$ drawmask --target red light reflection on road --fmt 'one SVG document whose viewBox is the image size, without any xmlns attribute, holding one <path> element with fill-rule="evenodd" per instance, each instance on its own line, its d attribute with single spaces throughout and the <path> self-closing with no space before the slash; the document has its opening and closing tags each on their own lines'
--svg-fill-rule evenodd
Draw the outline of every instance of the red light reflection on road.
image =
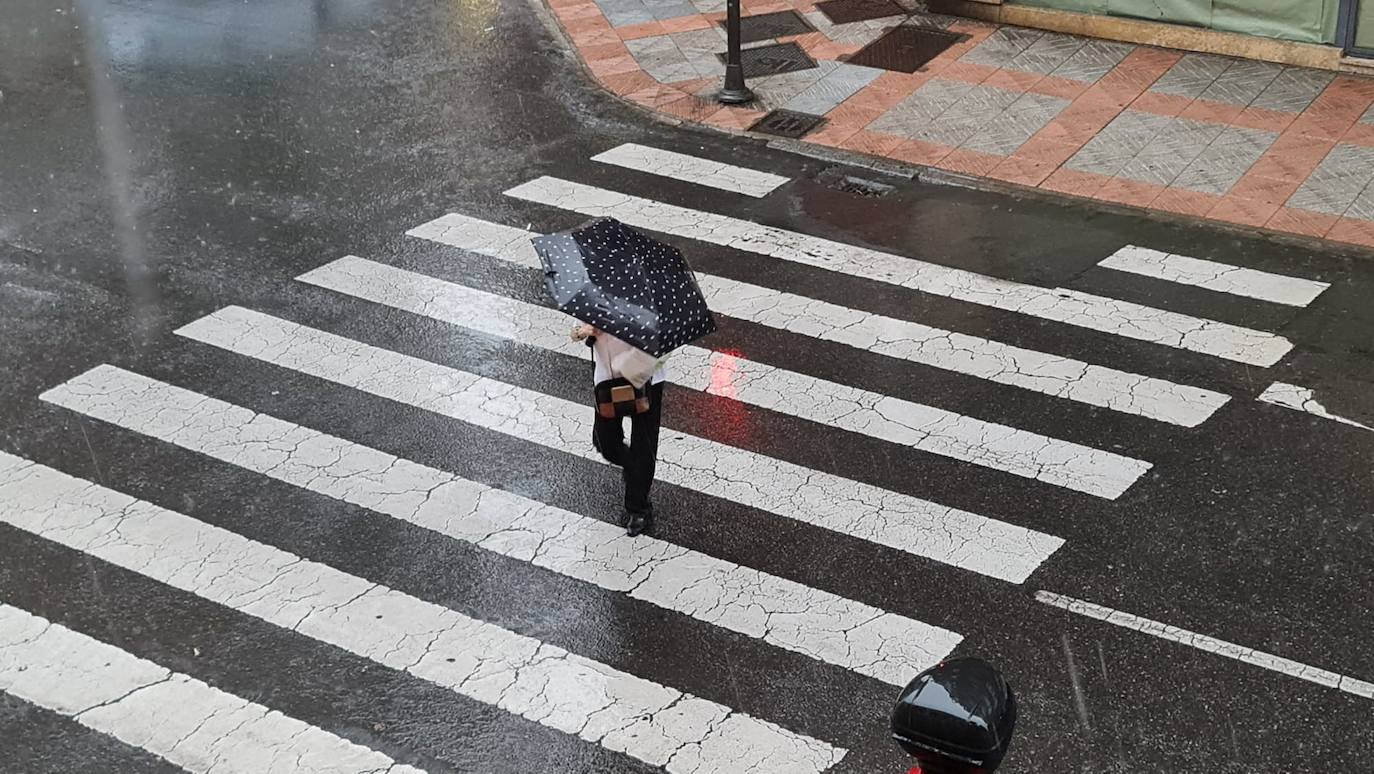
<svg viewBox="0 0 1374 774">
<path fill-rule="evenodd" d="M 711 394 L 729 398 L 736 399 L 735 379 L 739 368 L 739 352 L 731 350 L 712 352 L 710 369 L 711 373 L 710 384 L 707 391 Z"/>
<path fill-rule="evenodd" d="M 710 383 L 706 390 L 708 394 L 729 399 L 720 403 L 715 409 L 712 436 L 722 442 L 737 443 L 749 437 L 752 431 L 751 419 L 744 403 L 739 402 L 736 385 L 743 358 L 739 350 L 723 350 L 712 353 L 710 361 Z"/>
</svg>

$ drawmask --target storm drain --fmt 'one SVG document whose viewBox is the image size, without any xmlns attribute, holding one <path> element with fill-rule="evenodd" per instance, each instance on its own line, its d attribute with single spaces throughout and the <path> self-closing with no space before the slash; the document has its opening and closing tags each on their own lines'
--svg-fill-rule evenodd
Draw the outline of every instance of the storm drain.
<svg viewBox="0 0 1374 774">
<path fill-rule="evenodd" d="M 810 33 L 815 30 L 798 12 L 790 10 L 742 17 L 740 25 L 741 43 L 748 43 Z M 722 20 L 717 23 L 724 28 L 726 21 Z"/>
<path fill-rule="evenodd" d="M 893 185 L 849 174 L 838 168 L 832 167 L 823 171 L 816 176 L 816 181 L 831 189 L 848 194 L 865 198 L 878 198 L 886 196 L 897 189 Z"/>
<path fill-rule="evenodd" d="M 851 64 L 908 73 L 914 72 L 954 44 L 961 41 L 965 36 L 934 28 L 917 26 L 898 26 L 856 53 L 846 61 Z"/>
<path fill-rule="evenodd" d="M 793 139 L 798 139 L 817 128 L 825 122 L 825 117 L 781 109 L 777 109 L 762 117 L 750 127 L 748 131 Z"/>
<path fill-rule="evenodd" d="M 815 68 L 817 63 L 795 42 L 784 43 L 750 48 L 741 50 L 741 63 L 745 78 L 755 78 Z M 725 62 L 725 53 L 719 53 L 718 58 Z"/>
<path fill-rule="evenodd" d="M 849 23 L 902 15 L 906 15 L 907 11 L 890 0 L 828 0 L 816 4 L 816 8 L 834 24 Z"/>
</svg>

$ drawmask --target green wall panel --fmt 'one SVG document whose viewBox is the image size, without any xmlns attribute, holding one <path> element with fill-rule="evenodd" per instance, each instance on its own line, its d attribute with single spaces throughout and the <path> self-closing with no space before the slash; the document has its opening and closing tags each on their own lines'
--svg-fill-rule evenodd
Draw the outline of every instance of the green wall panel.
<svg viewBox="0 0 1374 774">
<path fill-rule="evenodd" d="M 1335 29 L 1339 0 L 1213 0 L 1213 27 L 1220 30 L 1312 43 L 1334 43 Z"/>
<path fill-rule="evenodd" d="M 1206 27 L 1211 26 L 1213 13 L 1213 0 L 1108 0 L 1108 12 L 1113 15 Z"/>
<path fill-rule="evenodd" d="M 1104 14 L 1108 13 L 1107 0 L 1014 0 L 1011 4 L 1096 14 Z"/>
<path fill-rule="evenodd" d="M 1340 0 L 1007 0 L 1013 4 L 1097 14 L 1104 14 L 1204 27 L 1225 31 L 1311 43 L 1334 43 L 1337 13 Z M 1374 47 L 1374 0 L 1364 0 L 1361 16 L 1365 23 L 1360 30 L 1364 45 Z"/>
</svg>

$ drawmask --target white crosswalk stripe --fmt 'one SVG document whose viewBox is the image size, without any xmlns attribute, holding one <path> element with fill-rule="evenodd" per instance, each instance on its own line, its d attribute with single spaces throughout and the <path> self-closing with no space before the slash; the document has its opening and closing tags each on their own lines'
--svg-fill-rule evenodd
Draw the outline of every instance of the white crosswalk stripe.
<svg viewBox="0 0 1374 774">
<path fill-rule="evenodd" d="M 1283 382 L 1274 382 L 1257 397 L 1259 401 L 1303 412 L 1339 423 L 1368 430 L 1374 430 L 1374 428 L 1360 422 L 1333 414 L 1315 398 L 1315 392 L 1311 389 Z"/>
<path fill-rule="evenodd" d="M 1293 346 L 1279 335 L 1062 288 L 1051 289 L 1007 280 L 764 225 L 716 213 L 694 210 L 552 177 L 541 177 L 506 191 L 512 197 L 592 216 L 614 217 L 628 225 L 748 251 L 832 271 L 1088 329 L 1259 366 L 1269 366 L 1279 361 Z"/>
<path fill-rule="evenodd" d="M 714 161 L 694 156 L 632 143 L 627 143 L 592 157 L 594 161 L 759 198 L 763 197 L 787 182 L 788 178 L 769 173 Z"/>
<path fill-rule="evenodd" d="M 1117 498 L 1151 467 L 1147 462 L 872 392 L 857 389 L 735 357 L 730 361 L 736 368 L 729 385 L 717 385 L 741 401 L 918 449 L 1109 499 Z M 525 329 L 518 305 L 448 283 L 350 256 L 301 276 L 302 280 L 450 322 L 491 326 L 495 335 L 507 335 L 517 325 Z M 523 396 L 574 423 L 587 412 L 582 406 L 524 391 Z M 682 352 L 703 364 L 711 355 L 697 347 Z M 585 447 L 580 438 L 590 437 L 590 422 L 581 421 L 583 431 L 572 447 Z M 567 324 L 548 317 L 549 332 L 566 330 Z M 697 380 L 713 378 L 710 372 L 690 372 Z M 466 414 L 454 418 L 477 422 L 489 420 Z M 507 386 L 495 382 L 482 389 L 500 391 Z M 494 323 L 481 323 L 482 316 L 496 318 Z M 714 456 L 729 456 L 731 452 L 716 450 Z M 488 307 L 473 309 L 471 303 L 485 303 Z M 566 433 L 558 437 L 566 444 Z"/>
<path fill-rule="evenodd" d="M 71 718 L 83 725 L 157 756 L 196 774 L 422 774 L 421 770 L 250 701 L 228 693 L 10 605 L 0 604 L 0 691 Z M 80 510 L 90 507 L 90 499 L 84 498 L 61 504 Z M 10 470 L 10 460 L 2 460 L 0 470 Z"/>
<path fill-rule="evenodd" d="M 869 351 L 1062 398 L 1187 427 L 1200 425 L 1229 400 L 1226 394 L 1134 374 L 904 320 L 895 319 L 721 277 L 697 273 L 698 281 L 711 309 L 717 313 Z M 408 234 L 535 268 L 540 264 L 533 251 L 514 248 L 527 241 L 534 233 L 451 213 L 412 230 Z"/>
<path fill-rule="evenodd" d="M 0 518 L 2 522 L 253 617 L 299 633 L 555 729 L 676 772 L 820 772 L 837 762 L 846 751 L 711 702 L 631 675 L 601 663 L 348 574 L 11 455 L 0 453 Z M 296 446 L 296 436 L 277 436 L 269 423 L 251 422 L 252 412 L 231 407 L 220 415 L 227 422 L 243 416 L 251 421 L 236 434 L 232 454 L 285 460 L 285 451 Z M 106 368 L 96 371 L 113 379 L 59 389 L 55 395 L 93 409 L 119 410 L 129 393 L 119 371 Z M 182 396 L 184 402 L 149 418 L 172 431 L 179 417 L 196 408 L 195 396 Z M 332 448 L 306 446 L 297 464 L 308 467 L 330 457 Z M 407 470 L 401 467 L 371 471 L 404 488 Z"/>
<path fill-rule="evenodd" d="M 659 478 L 704 493 L 748 504 L 786 517 L 903 550 L 1002 579 L 1021 582 L 1062 543 L 1060 539 L 1026 529 L 679 433 L 669 433 L 672 443 L 663 444 Z M 485 427 L 589 459 L 600 460 L 589 443 L 590 428 L 585 407 L 266 316 L 231 308 L 182 329 L 181 333 L 196 340 Z"/>
<path fill-rule="evenodd" d="M 1102 267 L 1225 293 L 1297 307 L 1306 307 L 1329 287 L 1329 283 L 1277 274 L 1164 252 L 1137 246 L 1126 246 L 1099 263 Z"/>
<path fill-rule="evenodd" d="M 1042 590 L 1034 593 L 1037 601 L 1086 617 L 1260 667 L 1368 699 L 1374 699 L 1374 683 L 1313 666 L 1147 618 L 1064 595 Z"/>
<path fill-rule="evenodd" d="M 898 686 L 952 651 L 961 638 L 952 632 L 648 537 L 631 538 L 619 527 L 556 508 L 357 444 L 153 380 L 107 368 L 76 378 L 47 398 L 96 417 L 279 480 L 363 507 L 462 541 L 642 600 Z M 192 324 L 184 334 L 214 344 L 248 340 L 250 349 L 278 354 L 274 362 L 310 361 L 324 354 L 335 362 L 351 361 L 351 370 L 366 371 L 379 382 L 391 381 L 412 364 L 401 358 L 370 357 L 347 342 L 246 310 L 232 308 Z M 294 449 L 272 456 L 234 454 L 226 449 L 246 434 L 293 439 Z M 120 397 L 119 408 L 80 406 L 70 396 L 95 389 Z M 183 405 L 180 427 L 175 434 L 148 418 Z M 358 471 L 387 471 L 374 480 Z M 322 449 L 329 449 L 328 462 L 317 461 Z"/>
</svg>

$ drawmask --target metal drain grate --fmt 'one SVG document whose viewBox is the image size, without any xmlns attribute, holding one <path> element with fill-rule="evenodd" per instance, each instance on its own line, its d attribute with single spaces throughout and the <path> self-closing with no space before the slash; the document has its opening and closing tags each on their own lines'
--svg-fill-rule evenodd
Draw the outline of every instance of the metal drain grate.
<svg viewBox="0 0 1374 774">
<path fill-rule="evenodd" d="M 898 26 L 856 53 L 846 61 L 851 64 L 908 73 L 914 72 L 954 44 L 963 40 L 965 36 L 933 28 L 913 26 Z"/>
<path fill-rule="evenodd" d="M 742 49 L 741 60 L 745 78 L 754 78 L 815 68 L 817 63 L 799 46 L 793 42 Z M 724 63 L 726 54 L 721 53 L 716 56 Z"/>
<path fill-rule="evenodd" d="M 818 174 L 815 181 L 833 190 L 865 198 L 878 198 L 886 196 L 896 190 L 894 185 L 881 182 L 848 174 L 837 168 L 831 167 Z"/>
<path fill-rule="evenodd" d="M 816 9 L 834 24 L 839 24 L 876 19 L 907 14 L 906 10 L 890 0 L 828 0 L 816 4 Z"/>
<path fill-rule="evenodd" d="M 810 33 L 815 29 L 797 12 L 791 10 L 741 17 L 741 43 L 748 43 Z M 723 28 L 727 22 L 722 20 L 717 23 Z"/>
<path fill-rule="evenodd" d="M 764 116 L 751 126 L 748 131 L 793 139 L 798 139 L 822 125 L 826 119 L 821 116 L 780 109 L 776 109 Z"/>
</svg>

